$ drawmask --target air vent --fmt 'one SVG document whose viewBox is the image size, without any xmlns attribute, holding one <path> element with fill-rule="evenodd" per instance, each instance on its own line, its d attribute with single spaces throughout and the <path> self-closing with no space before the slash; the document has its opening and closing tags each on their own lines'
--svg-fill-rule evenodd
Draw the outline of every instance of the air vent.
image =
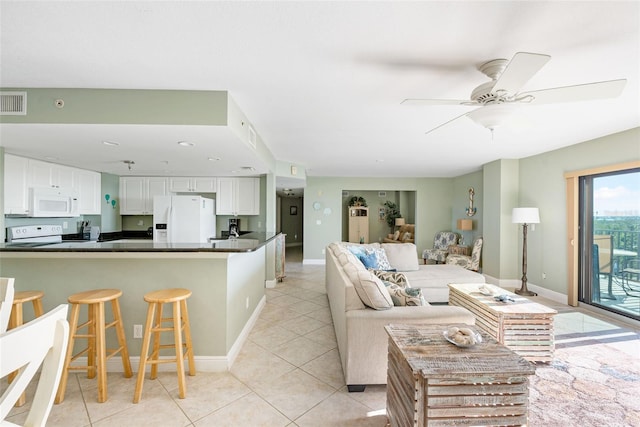
<svg viewBox="0 0 640 427">
<path fill-rule="evenodd" d="M 26 115 L 27 109 L 27 92 L 0 92 L 0 115 Z"/>
<path fill-rule="evenodd" d="M 248 126 L 248 142 L 255 150 L 256 146 L 256 133 L 254 129 L 250 126 Z"/>
<path fill-rule="evenodd" d="M 344 197 L 348 197 L 349 196 L 349 192 L 344 190 L 343 189 L 342 194 L 343 199 Z"/>
<path fill-rule="evenodd" d="M 381 198 L 386 198 L 386 191 L 379 191 L 378 193 L 378 197 Z"/>
</svg>

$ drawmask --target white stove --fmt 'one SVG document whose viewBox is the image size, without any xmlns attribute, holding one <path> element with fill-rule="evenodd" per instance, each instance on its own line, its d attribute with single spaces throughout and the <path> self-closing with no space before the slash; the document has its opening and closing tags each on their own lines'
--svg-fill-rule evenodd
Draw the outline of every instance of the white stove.
<svg viewBox="0 0 640 427">
<path fill-rule="evenodd" d="M 29 225 L 25 226 L 7 227 L 7 245 L 35 246 L 39 246 L 58 243 L 62 242 L 62 226 L 58 225 Z"/>
</svg>

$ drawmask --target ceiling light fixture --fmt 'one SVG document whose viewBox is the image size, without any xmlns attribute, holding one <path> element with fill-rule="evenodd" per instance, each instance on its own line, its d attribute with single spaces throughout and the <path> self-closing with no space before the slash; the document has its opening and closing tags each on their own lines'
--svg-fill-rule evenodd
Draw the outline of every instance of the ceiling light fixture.
<svg viewBox="0 0 640 427">
<path fill-rule="evenodd" d="M 132 165 L 136 164 L 135 163 L 134 161 L 130 160 L 123 160 L 123 163 L 127 165 L 128 166 L 128 170 L 132 170 Z"/>
<path fill-rule="evenodd" d="M 218 157 L 208 157 L 208 160 L 211 161 L 219 161 L 222 160 Z"/>
<path fill-rule="evenodd" d="M 180 141 L 179 140 L 178 145 L 185 147 L 192 147 L 196 145 L 192 142 L 186 141 Z"/>
<path fill-rule="evenodd" d="M 118 146 L 121 145 L 117 142 L 110 141 L 104 140 L 102 142 L 103 145 L 110 146 Z"/>
<path fill-rule="evenodd" d="M 507 104 L 500 103 L 494 104 L 486 105 L 468 113 L 467 116 L 476 123 L 488 129 L 492 132 L 492 136 L 495 128 L 502 125 L 507 118 L 514 113 L 517 107 L 513 104 Z"/>
</svg>

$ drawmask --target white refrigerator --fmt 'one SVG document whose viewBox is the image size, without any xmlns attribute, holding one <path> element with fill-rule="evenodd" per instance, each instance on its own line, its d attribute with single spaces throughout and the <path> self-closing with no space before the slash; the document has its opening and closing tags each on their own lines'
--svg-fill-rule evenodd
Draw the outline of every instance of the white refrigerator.
<svg viewBox="0 0 640 427">
<path fill-rule="evenodd" d="M 153 210 L 153 241 L 160 243 L 207 243 L 209 238 L 216 235 L 215 200 L 195 195 L 171 195 L 169 196 L 155 196 Z"/>
</svg>

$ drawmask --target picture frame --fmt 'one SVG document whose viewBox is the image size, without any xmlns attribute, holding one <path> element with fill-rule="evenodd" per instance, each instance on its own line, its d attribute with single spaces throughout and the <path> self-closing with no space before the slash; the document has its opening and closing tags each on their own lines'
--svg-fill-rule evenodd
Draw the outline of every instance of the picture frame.
<svg viewBox="0 0 640 427">
<path fill-rule="evenodd" d="M 297 206 L 290 206 L 290 215 L 297 215 Z"/>
</svg>

